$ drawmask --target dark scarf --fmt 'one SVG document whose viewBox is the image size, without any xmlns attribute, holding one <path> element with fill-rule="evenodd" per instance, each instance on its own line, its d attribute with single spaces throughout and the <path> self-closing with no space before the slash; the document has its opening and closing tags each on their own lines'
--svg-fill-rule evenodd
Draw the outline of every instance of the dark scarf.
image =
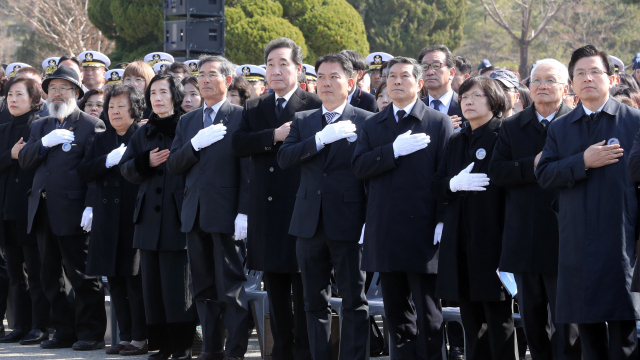
<svg viewBox="0 0 640 360">
<path fill-rule="evenodd" d="M 36 117 L 36 112 L 32 110 L 30 110 L 24 114 L 16 117 L 12 115 L 11 117 L 11 121 L 14 127 L 21 127 L 28 124 L 30 125 L 35 119 Z"/>
<path fill-rule="evenodd" d="M 150 115 L 149 120 L 147 124 L 146 135 L 149 140 L 153 139 L 158 133 L 162 134 L 172 139 L 175 137 L 175 132 L 178 122 L 180 118 L 184 113 L 180 108 L 172 115 L 164 118 L 160 118 L 157 114 L 153 113 Z"/>
</svg>

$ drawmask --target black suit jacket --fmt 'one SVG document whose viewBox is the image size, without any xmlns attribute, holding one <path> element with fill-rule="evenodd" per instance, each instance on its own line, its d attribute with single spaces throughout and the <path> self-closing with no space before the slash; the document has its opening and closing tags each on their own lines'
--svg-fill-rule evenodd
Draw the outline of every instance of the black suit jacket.
<svg viewBox="0 0 640 360">
<path fill-rule="evenodd" d="M 373 113 L 378 112 L 377 102 L 376 101 L 375 96 L 368 93 L 364 91 L 360 88 L 356 86 L 355 90 L 352 96 L 350 104 L 354 107 L 362 109 Z"/>
<path fill-rule="evenodd" d="M 55 130 L 58 119 L 51 117 L 44 118 L 34 122 L 31 127 L 31 134 L 28 142 L 19 154 L 19 164 L 25 170 L 36 169 L 32 189 L 29 195 L 29 216 L 28 229 L 30 233 L 33 228 L 33 223 L 39 204 L 42 192 L 46 190 L 47 206 L 51 229 L 56 236 L 66 236 L 82 234 L 83 230 L 80 225 L 85 205 L 85 198 L 87 194 L 87 184 L 79 176 L 76 171 L 77 166 L 83 159 L 91 144 L 96 133 L 105 131 L 105 124 L 100 120 L 76 109 L 65 121 L 64 128 L 73 132 L 76 137 L 69 152 L 62 151 L 62 145 L 57 145 L 47 150 L 41 158 L 42 137 Z"/>
<path fill-rule="evenodd" d="M 300 183 L 300 169 L 296 168 L 284 170 L 279 167 L 277 161 L 277 153 L 282 143 L 274 144 L 274 130 L 287 122 L 292 121 L 296 112 L 321 108 L 321 102 L 317 95 L 304 91 L 298 87 L 289 100 L 278 118 L 275 112 L 276 101 L 274 93 L 248 100 L 245 104 L 240 125 L 232 137 L 232 146 L 236 155 L 242 157 L 251 157 L 249 192 L 250 196 L 248 214 L 247 267 L 254 270 L 280 272 L 298 272 L 296 256 L 296 237 L 288 234 L 290 222 L 295 202 L 295 195 Z"/>
<path fill-rule="evenodd" d="M 396 124 L 392 104 L 367 120 L 361 130 L 352 162 L 352 169 L 360 179 L 369 180 L 369 189 L 362 266 L 362 270 L 386 272 L 395 271 L 437 274 L 439 245 L 433 245 L 433 236 L 437 221 L 437 203 L 430 190 L 430 186 L 444 153 L 444 149 L 454 131 L 449 116 L 427 107 L 422 101 L 417 101 L 409 115 Z M 394 158 L 393 143 L 397 137 L 409 130 L 413 133 L 425 133 L 430 136 L 431 142 L 426 148 L 408 155 Z"/>
<path fill-rule="evenodd" d="M 504 231 L 500 264 L 500 269 L 509 272 L 543 273 L 557 276 L 558 260 L 558 227 L 556 215 L 552 209 L 552 203 L 558 194 L 558 190 L 545 190 L 538 185 L 534 172 L 534 158 L 542 151 L 546 141 L 548 128 L 541 125 L 536 115 L 535 104 L 503 121 L 489 168 L 489 176 L 493 183 L 506 188 L 507 194 Z M 563 102 L 553 119 L 559 118 L 572 110 Z"/>
<path fill-rule="evenodd" d="M 222 140 L 195 152 L 190 140 L 204 127 L 203 118 L 203 108 L 197 109 L 183 116 L 178 125 L 167 163 L 168 170 L 177 175 L 186 175 L 186 182 L 181 216 L 182 224 L 182 232 L 190 232 L 193 228 L 195 221 L 198 220 L 202 230 L 208 233 L 219 233 L 234 234 L 234 222 L 238 213 L 246 214 L 248 205 L 248 165 L 244 159 L 237 158 L 231 149 L 231 139 L 239 124 L 242 116 L 242 107 L 230 103 L 226 100 L 221 106 L 216 114 L 213 124 L 223 123 L 228 130 Z M 201 211 L 197 220 L 198 207 Z"/>
<path fill-rule="evenodd" d="M 357 178 L 353 173 L 350 164 L 356 145 L 343 139 L 333 143 L 317 152 L 315 134 L 323 129 L 323 117 L 321 109 L 296 113 L 289 135 L 278 152 L 278 163 L 284 169 L 300 167 L 302 172 L 300 186 L 297 192 L 295 206 L 289 231 L 291 235 L 304 238 L 312 238 L 316 231 L 322 213 L 324 228 L 328 237 L 333 240 L 359 241 L 362 225 L 365 221 L 366 201 L 364 181 Z M 336 121 L 353 121 L 359 133 L 365 120 L 373 114 L 347 104 L 341 116 Z"/>
</svg>

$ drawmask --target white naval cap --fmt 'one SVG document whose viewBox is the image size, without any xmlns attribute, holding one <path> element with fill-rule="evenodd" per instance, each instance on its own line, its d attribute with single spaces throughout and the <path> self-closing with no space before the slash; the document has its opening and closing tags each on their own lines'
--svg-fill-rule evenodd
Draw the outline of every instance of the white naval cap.
<svg viewBox="0 0 640 360">
<path fill-rule="evenodd" d="M 30 65 L 25 63 L 15 62 L 17 63 L 13 63 L 9 64 L 5 70 L 5 75 L 10 78 L 15 76 L 18 70 L 25 67 L 33 67 Z"/>
<path fill-rule="evenodd" d="M 81 62 L 83 67 L 87 66 L 96 67 L 103 67 L 108 68 L 111 63 L 110 59 L 104 54 L 96 51 L 86 51 L 81 53 L 80 53 L 78 57 Z"/>
</svg>

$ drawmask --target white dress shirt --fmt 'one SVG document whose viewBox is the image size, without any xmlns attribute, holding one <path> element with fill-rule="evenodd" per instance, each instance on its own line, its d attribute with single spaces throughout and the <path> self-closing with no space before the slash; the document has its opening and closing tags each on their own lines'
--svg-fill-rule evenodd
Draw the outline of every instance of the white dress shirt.
<svg viewBox="0 0 640 360">
<path fill-rule="evenodd" d="M 212 123 L 217 114 L 217 113 L 222 105 L 227 99 L 225 98 L 220 102 L 212 106 L 208 106 L 205 101 L 204 103 L 203 101 L 203 123 L 206 124 L 205 119 L 207 115 L 205 111 L 208 108 L 212 108 L 213 112 L 211 114 L 212 125 L 216 125 Z"/>
<path fill-rule="evenodd" d="M 594 112 L 590 110 L 583 105 L 585 104 L 582 104 L 583 109 L 586 115 L 592 115 L 590 114 Z M 606 101 L 596 112 L 596 113 L 602 111 L 606 103 Z"/>
<path fill-rule="evenodd" d="M 339 114 L 333 121 L 332 123 L 334 123 L 338 121 L 344 111 L 345 108 L 347 104 L 347 102 L 346 102 L 340 106 L 332 111 L 328 111 L 322 104 L 322 116 L 324 117 L 325 113 L 329 112 L 333 112 Z M 315 137 L 317 151 L 319 151 L 323 149 L 325 145 L 321 143 L 318 134 L 316 134 Z"/>
<path fill-rule="evenodd" d="M 288 93 L 283 96 L 281 97 L 284 98 L 285 99 L 284 103 L 282 104 L 282 108 L 283 110 L 286 106 L 286 105 L 295 91 L 297 90 L 297 85 L 296 87 Z M 277 106 L 277 100 L 282 96 L 278 96 L 276 92 L 275 96 L 276 104 Z"/>
<path fill-rule="evenodd" d="M 553 113 L 546 117 L 544 117 L 541 115 L 536 111 L 536 115 L 539 121 L 540 122 L 545 119 L 549 121 L 550 122 L 554 119 L 555 115 L 557 112 L 557 111 Z"/>
<path fill-rule="evenodd" d="M 438 99 L 441 103 L 439 106 L 439 109 L 436 109 L 432 106 L 432 101 L 436 99 L 431 96 L 432 95 L 428 95 L 429 101 L 429 106 L 434 109 L 439 111 L 445 114 L 448 114 L 449 109 L 452 99 L 454 91 L 452 90 L 451 90 Z"/>
<path fill-rule="evenodd" d="M 394 104 L 391 106 L 393 106 L 394 116 L 397 122 L 399 122 L 399 120 L 397 117 L 397 112 L 400 110 L 404 110 L 405 112 L 405 117 L 409 114 L 415 105 L 417 101 L 417 98 L 416 100 L 402 109 L 398 107 Z"/>
</svg>

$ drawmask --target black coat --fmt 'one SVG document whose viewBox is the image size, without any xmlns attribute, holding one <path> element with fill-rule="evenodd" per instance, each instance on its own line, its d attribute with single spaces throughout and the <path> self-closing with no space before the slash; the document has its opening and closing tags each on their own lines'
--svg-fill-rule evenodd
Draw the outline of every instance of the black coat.
<svg viewBox="0 0 640 360">
<path fill-rule="evenodd" d="M 35 232 L 28 234 L 27 230 L 28 218 L 28 206 L 27 197 L 32 185 L 35 170 L 25 170 L 20 167 L 17 159 L 11 159 L 11 149 L 22 136 L 24 142 L 28 140 L 30 133 L 30 126 L 37 116 L 34 112 L 29 112 L 17 118 L 12 117 L 15 123 L 11 122 L 0 125 L 0 208 L 1 212 L 0 219 L 0 246 L 4 247 L 8 245 L 18 246 L 36 244 L 37 242 Z M 14 220 L 17 226 L 16 239 L 5 238 L 4 225 L 4 220 Z"/>
<path fill-rule="evenodd" d="M 140 186 L 137 196 L 133 218 L 135 225 L 133 248 L 158 251 L 174 251 L 186 249 L 186 236 L 181 230 L 180 214 L 185 185 L 185 175 L 175 175 L 167 171 L 165 162 L 156 167 L 149 167 L 149 152 L 157 147 L 160 151 L 166 149 L 171 149 L 175 134 L 175 129 L 182 113 L 176 113 L 172 117 L 160 120 L 156 114 L 152 113 L 148 122 L 139 128 L 134 134 L 119 164 L 122 176 L 129 181 Z"/>
<path fill-rule="evenodd" d="M 354 107 L 362 109 L 373 113 L 378 112 L 377 102 L 376 101 L 375 96 L 364 91 L 360 88 L 356 86 L 355 90 L 351 98 L 350 104 Z"/>
<path fill-rule="evenodd" d="M 32 189 L 29 195 L 29 214 L 28 231 L 33 230 L 33 223 L 40 201 L 42 192 L 46 190 L 47 206 L 51 229 L 56 236 L 69 236 L 85 233 L 80 225 L 83 213 L 86 206 L 87 185 L 78 175 L 76 169 L 89 149 L 95 134 L 105 130 L 104 122 L 77 109 L 65 119 L 64 128 L 71 131 L 76 135 L 70 151 L 66 152 L 62 150 L 62 144 L 43 150 L 41 139 L 55 129 L 59 119 L 49 117 L 34 121 L 31 127 L 31 132 L 29 140 L 19 154 L 19 162 L 21 167 L 27 170 L 36 169 Z"/>
<path fill-rule="evenodd" d="M 248 159 L 241 159 L 235 156 L 231 148 L 231 139 L 240 122 L 242 114 L 242 107 L 231 104 L 226 100 L 217 111 L 213 124 L 223 123 L 226 127 L 227 132 L 223 139 L 199 151 L 195 151 L 190 140 L 204 127 L 203 118 L 203 108 L 192 111 L 182 117 L 176 130 L 176 136 L 171 149 L 171 154 L 167 162 L 167 167 L 169 171 L 177 175 L 186 174 L 186 184 L 182 206 L 182 232 L 186 233 L 191 231 L 196 220 L 198 220 L 202 230 L 208 233 L 220 233 L 233 234 L 235 229 L 234 222 L 238 213 L 246 214 L 248 205 Z M 197 218 L 198 208 L 201 214 Z"/>
<path fill-rule="evenodd" d="M 106 131 L 96 135 L 90 148 L 82 162 L 78 166 L 77 171 L 83 181 L 96 183 L 95 196 L 90 199 L 90 204 L 93 208 L 93 219 L 87 259 L 87 274 L 102 276 L 119 276 L 136 275 L 139 270 L 139 251 L 133 248 L 134 224 L 132 219 L 135 207 L 135 201 L 139 186 L 131 183 L 121 175 L 119 166 L 106 167 L 107 155 L 123 143 L 127 146 L 139 124 L 133 123 L 122 137 L 122 142 L 118 141 L 117 133 L 113 127 L 109 127 Z"/>
<path fill-rule="evenodd" d="M 243 111 L 242 120 L 238 129 L 233 135 L 232 144 L 235 154 L 240 157 L 251 157 L 249 189 L 250 198 L 249 203 L 247 249 L 247 267 L 254 270 L 287 273 L 299 271 L 296 256 L 296 237 L 288 234 L 291 219 L 296 199 L 295 195 L 300 183 L 300 168 L 284 170 L 279 167 L 277 161 L 277 153 L 282 143 L 274 144 L 273 138 L 274 130 L 287 122 L 292 121 L 296 112 L 321 108 L 321 101 L 316 95 L 297 88 L 278 117 L 275 112 L 275 92 L 247 101 Z"/>
<path fill-rule="evenodd" d="M 397 271 L 436 274 L 438 266 L 438 253 L 439 245 L 433 245 L 433 236 L 438 219 L 437 203 L 430 190 L 431 183 L 443 156 L 444 149 L 454 131 L 450 119 L 447 115 L 427 107 L 422 101 L 417 101 L 409 114 L 397 124 L 391 104 L 368 119 L 364 124 L 358 138 L 357 145 L 352 162 L 352 168 L 358 178 L 369 181 L 369 188 L 362 265 L 362 270 L 376 272 L 386 272 Z M 425 133 L 430 136 L 431 142 L 426 148 L 405 156 L 394 159 L 393 143 L 397 137 L 409 130 L 413 133 Z"/>
<path fill-rule="evenodd" d="M 499 265 L 502 243 L 502 236 L 504 224 L 504 206 L 505 192 L 503 188 L 492 182 L 486 187 L 486 191 L 473 192 L 467 191 L 450 192 L 450 180 L 473 162 L 472 173 L 488 173 L 491 158 L 501 124 L 499 119 L 493 118 L 489 122 L 473 131 L 468 127 L 452 136 L 446 148 L 444 158 L 439 167 L 431 186 L 434 196 L 443 201 L 448 201 L 445 213 L 443 233 L 441 239 L 440 256 L 436 294 L 438 298 L 454 301 L 464 300 L 479 301 L 502 301 L 508 298 L 496 271 Z M 466 252 L 468 274 L 464 275 L 468 279 L 470 299 L 460 298 L 459 252 Z M 484 148 L 486 156 L 480 160 L 477 152 Z"/>
<path fill-rule="evenodd" d="M 631 108 L 611 98 L 607 102 L 588 133 L 584 110 L 580 105 L 566 115 L 552 122 L 549 127 L 547 140 L 535 174 L 539 183 L 544 189 L 560 189 L 555 208 L 558 214 L 559 236 L 559 257 L 556 316 L 558 323 L 591 323 L 612 320 L 640 320 L 640 294 L 630 292 L 633 271 L 636 263 L 635 251 L 638 202 L 636 195 L 636 185 L 629 175 L 627 167 L 630 152 L 626 151 L 617 163 L 598 168 L 585 170 L 584 151 L 590 146 L 603 140 L 618 139 L 622 149 L 631 149 L 640 121 L 640 111 Z"/>
<path fill-rule="evenodd" d="M 501 270 L 514 273 L 535 273 L 557 275 L 559 238 L 557 219 L 551 205 L 553 201 L 558 195 L 558 190 L 545 190 L 538 185 L 534 172 L 534 159 L 542 150 L 546 141 L 548 128 L 540 124 L 536 114 L 535 105 L 531 105 L 519 113 L 503 121 L 489 168 L 489 176 L 492 182 L 506 188 L 506 201 L 505 222 L 500 265 Z M 553 119 L 557 119 L 572 110 L 563 102 Z"/>
<path fill-rule="evenodd" d="M 317 152 L 315 134 L 323 129 L 322 108 L 297 113 L 291 127 L 291 131 L 278 152 L 278 163 L 284 169 L 300 167 L 302 172 L 300 186 L 296 195 L 296 201 L 289 231 L 291 235 L 304 238 L 312 238 L 316 232 L 322 214 L 324 228 L 328 237 L 333 240 L 352 241 L 359 241 L 362 225 L 365 221 L 366 205 L 365 182 L 354 176 L 350 163 L 356 146 L 343 139 L 333 143 Z M 365 120 L 373 114 L 347 104 L 342 114 L 336 121 L 353 121 L 359 133 Z"/>
</svg>

